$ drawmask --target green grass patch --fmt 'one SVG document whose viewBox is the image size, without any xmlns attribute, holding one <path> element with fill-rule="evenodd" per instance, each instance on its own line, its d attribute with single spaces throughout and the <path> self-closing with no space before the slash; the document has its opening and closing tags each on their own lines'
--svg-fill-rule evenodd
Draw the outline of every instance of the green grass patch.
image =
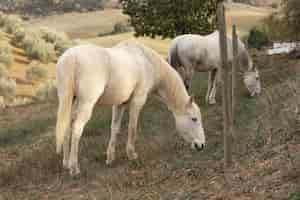
<svg viewBox="0 0 300 200">
<path fill-rule="evenodd" d="M 36 136 L 39 136 L 46 133 L 47 130 L 55 125 L 55 121 L 53 117 L 45 117 L 37 119 L 31 119 L 23 121 L 17 124 L 13 127 L 7 128 L 0 128 L 0 146 L 3 147 L 11 147 L 12 145 L 27 144 L 31 142 L 35 139 Z"/>
</svg>

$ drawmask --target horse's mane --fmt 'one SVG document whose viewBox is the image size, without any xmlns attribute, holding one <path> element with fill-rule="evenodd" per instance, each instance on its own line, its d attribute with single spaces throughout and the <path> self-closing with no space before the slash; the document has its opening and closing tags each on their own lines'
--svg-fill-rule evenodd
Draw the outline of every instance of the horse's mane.
<svg viewBox="0 0 300 200">
<path fill-rule="evenodd" d="M 183 83 L 183 81 L 177 71 L 171 67 L 166 60 L 152 49 L 148 47 L 133 40 L 128 40 L 119 44 L 122 45 L 129 45 L 136 48 L 140 50 L 151 65 L 155 71 L 155 76 L 159 81 L 157 84 L 158 90 L 163 89 L 165 94 L 160 94 L 163 100 L 168 101 L 169 110 L 170 109 L 173 111 L 177 111 L 181 112 L 184 108 L 183 105 L 186 105 L 186 102 L 188 102 L 188 94 Z"/>
</svg>

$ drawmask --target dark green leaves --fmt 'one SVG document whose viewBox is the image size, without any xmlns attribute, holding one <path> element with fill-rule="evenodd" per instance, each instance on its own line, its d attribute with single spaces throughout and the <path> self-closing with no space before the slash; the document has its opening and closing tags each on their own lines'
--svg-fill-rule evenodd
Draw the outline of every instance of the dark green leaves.
<svg viewBox="0 0 300 200">
<path fill-rule="evenodd" d="M 216 18 L 217 0 L 122 0 L 124 11 L 124 13 L 130 16 L 130 24 L 134 27 L 136 36 L 151 36 L 149 37 L 162 36 L 163 38 L 170 37 L 175 37 L 175 36 L 188 33 L 205 34 L 212 32 L 215 28 L 216 24 Z"/>
</svg>

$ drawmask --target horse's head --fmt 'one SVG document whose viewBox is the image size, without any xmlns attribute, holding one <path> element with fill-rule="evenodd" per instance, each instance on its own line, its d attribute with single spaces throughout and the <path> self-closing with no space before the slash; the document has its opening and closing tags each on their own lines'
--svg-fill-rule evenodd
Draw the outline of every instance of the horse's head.
<svg viewBox="0 0 300 200">
<path fill-rule="evenodd" d="M 240 64 L 244 69 L 246 68 L 248 69 L 244 72 L 243 79 L 244 83 L 251 97 L 252 96 L 259 95 L 261 91 L 260 77 L 257 69 L 254 65 L 252 60 L 248 52 L 246 50 L 240 53 Z"/>
<path fill-rule="evenodd" d="M 256 68 L 252 68 L 254 69 L 244 72 L 244 76 L 243 78 L 245 85 L 249 92 L 251 96 L 259 95 L 261 92 L 261 86 L 259 73 L 257 69 Z"/>
<path fill-rule="evenodd" d="M 205 136 L 204 131 L 202 125 L 202 120 L 200 110 L 198 106 L 194 103 L 193 98 L 190 98 L 185 107 L 185 111 L 183 113 L 179 113 L 175 114 L 176 126 L 179 133 L 184 139 L 187 142 L 191 143 L 191 147 L 194 149 L 198 150 L 202 150 L 204 148 L 205 144 Z"/>
</svg>

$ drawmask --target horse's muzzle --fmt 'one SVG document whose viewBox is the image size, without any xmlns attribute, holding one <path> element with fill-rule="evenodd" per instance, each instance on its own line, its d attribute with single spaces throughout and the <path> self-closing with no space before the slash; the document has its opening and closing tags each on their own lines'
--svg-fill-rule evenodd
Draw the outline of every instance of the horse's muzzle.
<svg viewBox="0 0 300 200">
<path fill-rule="evenodd" d="M 192 146 L 192 148 L 197 150 L 198 151 L 202 151 L 204 149 L 205 145 L 203 144 L 193 143 Z"/>
</svg>

